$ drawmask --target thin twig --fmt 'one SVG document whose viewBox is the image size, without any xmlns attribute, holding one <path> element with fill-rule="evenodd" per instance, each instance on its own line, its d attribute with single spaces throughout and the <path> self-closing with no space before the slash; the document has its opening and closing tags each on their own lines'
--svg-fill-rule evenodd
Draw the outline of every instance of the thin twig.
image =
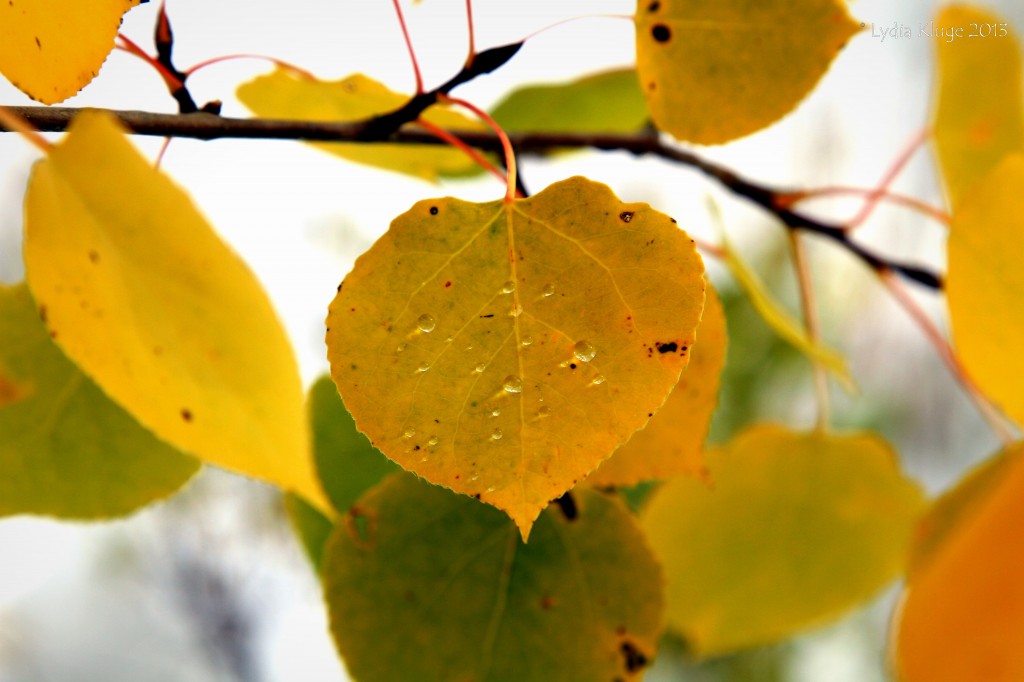
<svg viewBox="0 0 1024 682">
<path fill-rule="evenodd" d="M 804 325 L 809 339 L 815 344 L 820 343 L 821 339 L 819 318 L 815 301 L 812 276 L 800 234 L 795 231 L 789 231 L 789 238 L 795 270 L 797 274 Z M 820 432 L 826 430 L 830 420 L 830 401 L 827 370 L 820 360 L 811 357 L 818 408 L 816 427 Z"/>
<path fill-rule="evenodd" d="M 561 133 L 522 133 L 508 135 L 512 146 L 521 154 L 538 153 L 560 148 L 587 148 L 625 151 L 638 156 L 654 156 L 695 169 L 737 195 L 759 206 L 790 228 L 806 230 L 834 240 L 878 272 L 892 271 L 932 289 L 941 289 L 943 285 L 940 276 L 924 268 L 891 260 L 875 254 L 851 239 L 842 226 L 818 220 L 789 207 L 779 199 L 793 192 L 749 181 L 727 168 L 705 159 L 690 151 L 667 144 L 647 131 L 631 134 Z M 128 129 L 136 134 L 204 139 L 233 138 L 320 141 L 341 141 L 359 143 L 444 144 L 430 132 L 420 129 L 390 129 L 407 114 L 417 112 L 412 121 L 443 94 L 437 90 L 412 99 L 416 101 L 429 94 L 428 99 L 394 113 L 366 121 L 343 123 L 252 118 L 248 119 L 229 118 L 203 112 L 185 115 L 130 111 L 111 111 Z M 79 108 L 10 107 L 13 111 L 43 132 L 64 131 Z M 453 130 L 469 146 L 502 153 L 502 141 L 490 132 Z M 506 46 L 494 54 L 480 53 L 471 68 L 473 72 L 485 73 L 511 57 L 518 46 Z"/>
</svg>

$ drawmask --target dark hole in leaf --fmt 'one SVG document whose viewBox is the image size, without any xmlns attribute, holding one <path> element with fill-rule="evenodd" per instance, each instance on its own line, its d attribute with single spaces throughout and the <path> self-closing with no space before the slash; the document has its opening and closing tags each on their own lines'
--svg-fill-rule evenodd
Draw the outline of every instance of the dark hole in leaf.
<svg viewBox="0 0 1024 682">
<path fill-rule="evenodd" d="M 569 521 L 575 521 L 578 517 L 578 510 L 574 499 L 571 492 L 567 492 L 555 500 L 555 502 L 564 516 Z"/>
<path fill-rule="evenodd" d="M 667 43 L 671 38 L 671 30 L 666 24 L 656 24 L 652 29 L 651 33 L 653 38 L 660 43 Z"/>
<path fill-rule="evenodd" d="M 625 667 L 628 672 L 637 672 L 647 665 L 649 661 L 645 655 L 630 641 L 625 641 L 620 645 L 620 650 L 624 658 Z"/>
</svg>

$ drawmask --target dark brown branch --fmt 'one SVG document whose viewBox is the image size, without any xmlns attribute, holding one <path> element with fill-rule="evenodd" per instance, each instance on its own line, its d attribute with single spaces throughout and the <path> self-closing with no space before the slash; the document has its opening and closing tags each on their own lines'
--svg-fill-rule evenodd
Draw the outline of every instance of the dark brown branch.
<svg viewBox="0 0 1024 682">
<path fill-rule="evenodd" d="M 747 180 L 728 169 L 705 159 L 692 152 L 667 144 L 650 132 L 635 134 L 523 133 L 510 135 L 511 142 L 519 153 L 538 153 L 560 148 L 585 148 L 626 151 L 638 156 L 652 155 L 695 169 L 717 182 L 733 193 L 750 201 L 776 217 L 787 227 L 816 233 L 837 242 L 878 272 L 894 272 L 930 288 L 941 289 L 943 284 L 939 275 L 920 267 L 885 259 L 851 240 L 841 226 L 820 221 L 790 208 L 778 199 L 791 193 Z M 376 143 L 381 141 L 378 129 L 368 128 L 367 122 L 337 123 L 252 118 L 248 119 L 227 118 L 208 113 L 178 114 L 163 114 L 135 111 L 110 111 L 134 134 L 209 140 L 224 138 L 270 139 L 328 142 Z M 42 132 L 64 131 L 79 109 L 42 107 L 10 107 L 11 111 L 21 116 Z M 444 144 L 424 130 L 406 127 L 385 137 L 387 142 L 411 144 Z M 468 145 L 499 153 L 502 145 L 492 133 L 474 131 L 453 131 Z"/>
</svg>

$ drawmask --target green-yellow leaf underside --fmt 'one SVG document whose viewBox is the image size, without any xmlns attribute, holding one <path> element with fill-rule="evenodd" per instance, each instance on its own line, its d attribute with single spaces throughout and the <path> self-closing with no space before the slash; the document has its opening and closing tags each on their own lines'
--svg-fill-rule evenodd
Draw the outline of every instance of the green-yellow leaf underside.
<svg viewBox="0 0 1024 682">
<path fill-rule="evenodd" d="M 238 87 L 236 94 L 239 100 L 258 116 L 342 123 L 359 121 L 396 110 L 408 101 L 409 96 L 393 92 L 380 83 L 364 75 L 355 74 L 338 81 L 319 81 L 280 68 L 271 73 L 260 76 Z M 425 145 L 331 143 L 314 143 L 316 147 L 351 161 L 416 176 L 428 180 L 437 180 L 439 176 L 472 174 L 480 170 L 478 165 L 462 151 L 447 146 Z M 446 129 L 483 130 L 481 124 L 445 107 L 433 106 L 422 115 L 425 120 Z"/>
<path fill-rule="evenodd" d="M 688 477 L 676 478 L 658 489 L 643 511 L 643 526 L 666 571 L 669 625 L 683 634 L 696 655 L 709 656 L 775 641 L 833 617 L 871 596 L 902 571 L 916 518 L 924 503 L 920 489 L 899 472 L 896 455 L 886 443 L 871 435 L 828 435 L 820 433 L 794 433 L 775 426 L 756 426 L 744 432 L 726 447 L 707 453 L 710 484 Z"/>
<path fill-rule="evenodd" d="M 327 547 L 322 575 L 334 638 L 353 678 L 365 682 L 447 682 L 458 679 L 479 682 L 581 682 L 638 680 L 651 660 L 663 625 L 663 575 L 630 514 L 619 502 L 592 491 L 573 493 L 573 519 L 554 506 L 540 516 L 529 544 L 521 543 L 514 525 L 499 512 L 405 474 L 397 474 L 362 497 L 348 522 L 339 524 Z"/>
<path fill-rule="evenodd" d="M 24 250 L 28 284 L 38 305 L 46 310 L 46 326 L 65 353 L 117 403 L 163 440 L 206 462 L 260 478 L 301 494 L 325 510 L 330 508 L 317 482 L 309 450 L 301 381 L 288 339 L 260 285 L 245 264 L 220 240 L 184 192 L 140 156 L 111 116 L 87 111 L 74 119 L 69 135 L 34 167 L 26 197 Z"/>
<path fill-rule="evenodd" d="M 953 5 L 940 9 L 934 21 L 936 26 L 951 30 L 960 27 L 965 39 L 936 41 L 937 55 L 938 95 L 935 103 L 934 138 L 940 166 L 952 204 L 956 207 L 967 190 L 988 173 L 1009 153 L 1024 151 L 1024 89 L 1022 85 L 1021 52 L 1017 39 L 1002 17 L 984 9 L 967 5 Z M 986 37 L 966 37 L 994 24 L 995 33 Z M 1001 35 L 1000 25 L 1006 29 L 1006 35 Z"/>
<path fill-rule="evenodd" d="M 639 85 L 636 69 L 620 69 L 595 74 L 564 84 L 529 86 L 515 90 L 502 100 L 491 112 L 492 116 L 506 132 L 530 131 L 595 133 L 606 132 L 632 132 L 642 128 L 649 118 L 645 99 Z"/>
<path fill-rule="evenodd" d="M 586 479 L 594 486 L 630 486 L 643 481 L 669 478 L 681 474 L 700 475 L 704 468 L 703 454 L 704 444 L 717 403 L 721 371 L 725 364 L 727 340 L 725 318 L 720 300 L 713 287 L 707 285 L 704 310 L 689 364 L 664 405 L 643 430 L 639 431 Z"/>
<path fill-rule="evenodd" d="M 95 77 L 114 45 L 114 40 L 120 27 L 123 15 L 142 0 L 91 0 L 85 3 L 78 0 L 4 0 L 0 5 L 0 71 L 10 82 L 32 98 L 49 105 L 60 102 L 77 93 Z"/>
<path fill-rule="evenodd" d="M 475 204 L 451 198 L 421 201 L 393 222 L 389 231 L 358 260 L 329 309 L 327 341 L 332 375 L 359 428 L 385 455 L 430 481 L 481 499 L 508 512 L 525 535 L 543 507 L 583 478 L 642 426 L 664 401 L 685 366 L 704 301 L 703 265 L 691 241 L 670 218 L 642 203 L 621 203 L 606 186 L 578 177 L 557 183 L 529 199 Z"/>
<path fill-rule="evenodd" d="M 965 680 L 983 680 L 987 682 L 1016 682 L 1024 678 L 1024 545 L 1019 540 L 1024 508 L 1024 446 L 1017 442 L 940 499 L 924 522 L 918 562 L 910 576 L 895 638 L 897 667 L 903 682 L 961 682 Z"/>
<path fill-rule="evenodd" d="M 170 495 L 186 482 L 197 469 L 199 463 L 157 440 L 110 400 L 61 353 L 48 336 L 26 286 L 0 287 L 0 469 L 0 516 L 25 513 L 40 514 L 73 519 L 99 519 L 127 514 L 146 504 Z"/>
<path fill-rule="evenodd" d="M 946 286 L 953 338 L 960 360 L 982 390 L 1002 406 L 1009 416 L 1019 423 L 1024 423 L 1024 393 L 1020 389 L 1020 379 L 1024 374 L 1024 355 L 1020 352 L 1024 339 L 1024 317 L 1016 313 L 1024 300 L 1024 273 L 1020 261 L 1024 246 L 1024 154 L 1011 154 L 968 192 L 954 212 L 948 244 L 948 271 Z"/>
<path fill-rule="evenodd" d="M 755 132 L 785 116 L 812 90 L 840 49 L 859 28 L 840 0 L 788 0 L 773 3 L 760 0 L 638 0 L 635 19 L 636 27 L 637 67 L 653 120 L 658 127 L 680 139 L 705 144 L 721 143 Z"/>
</svg>

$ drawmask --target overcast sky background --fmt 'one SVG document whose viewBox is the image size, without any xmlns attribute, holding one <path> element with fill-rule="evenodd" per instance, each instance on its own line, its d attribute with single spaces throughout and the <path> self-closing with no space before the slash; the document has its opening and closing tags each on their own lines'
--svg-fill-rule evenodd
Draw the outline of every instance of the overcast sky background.
<svg viewBox="0 0 1024 682">
<path fill-rule="evenodd" d="M 123 546 L 141 562 L 143 573 L 174 583 L 151 558 L 165 549 L 153 534 L 171 535 L 200 559 L 211 546 L 248 576 L 242 589 L 266 614 L 258 634 L 266 680 L 336 681 L 342 674 L 327 638 L 316 584 L 288 538 L 240 535 L 238 517 L 260 507 L 250 492 L 243 502 L 204 503 L 210 544 L 196 547 L 168 519 L 184 512 L 147 511 L 123 523 L 83 525 L 19 518 L 0 522 L 0 680 L 217 680 L 189 657 L 198 645 L 176 622 L 173 610 L 127 580 L 100 579 L 111 546 Z M 439 186 L 351 164 L 293 142 L 176 140 L 170 145 L 162 168 L 186 188 L 217 230 L 242 254 L 268 290 L 292 338 L 307 384 L 326 371 L 322 321 L 328 304 L 355 257 L 387 229 L 390 220 L 420 198 L 452 194 L 475 201 L 499 198 L 504 188 L 491 177 Z M 932 85 L 932 42 L 916 34 L 919 23 L 928 20 L 936 3 L 925 0 L 857 0 L 850 13 L 869 24 L 911 26 L 912 39 L 881 42 L 866 31 L 852 39 L 815 92 L 787 119 L 754 136 L 705 152 L 747 175 L 777 186 L 874 185 L 908 140 L 926 125 Z M 327 80 L 362 71 L 398 91 L 411 92 L 415 83 L 391 4 L 385 0 L 217 0 L 168 0 L 179 68 L 225 53 L 256 52 L 290 61 Z M 523 172 L 533 192 L 560 178 L 580 173 L 609 184 L 624 201 L 648 201 L 706 240 L 717 240 L 706 213 L 705 196 L 714 193 L 744 252 L 755 256 L 763 227 L 747 227 L 756 213 L 685 170 L 614 153 L 569 155 L 552 162 L 522 161 Z M 558 81 L 633 62 L 633 25 L 622 19 L 592 17 L 563 25 L 533 37 L 509 65 L 458 90 L 458 95 L 486 107 L 521 84 Z M 478 47 L 484 48 L 512 42 L 563 19 L 588 14 L 630 14 L 634 3 L 622 0 L 546 0 L 542 2 L 479 0 L 475 5 Z M 467 55 L 463 0 L 424 0 L 406 10 L 427 87 L 438 85 L 457 71 Z M 94 83 L 65 105 L 175 111 L 160 78 L 138 59 L 115 51 Z M 36 150 L 13 135 L 0 135 L 0 282 L 20 280 L 20 202 Z M 942 266 L 942 231 L 895 210 L 885 210 L 865 230 L 865 236 L 903 256 L 912 255 Z M 211 67 L 189 81 L 198 102 L 221 98 L 228 117 L 248 114 L 232 97 L 236 85 L 271 68 L 260 61 L 238 61 Z M 827 648 L 809 654 L 807 667 L 793 678 L 817 682 L 868 681 L 855 658 L 844 669 L 843 654 Z M 941 199 L 928 154 L 922 152 L 896 184 L 898 190 L 937 204 Z M 823 301 L 846 296 L 861 267 L 842 256 L 822 286 Z M 122 32 L 148 48 L 158 6 L 154 1 L 127 14 Z M 885 309 L 867 322 L 893 330 L 859 343 L 879 347 L 917 332 Z M 940 464 L 918 473 L 932 488 L 947 485 L 963 463 Z M 1015 26 L 1024 26 L 1024 2 L 1005 0 L 995 4 Z M 33 104 L 6 82 L 0 82 L 0 104 Z M 201 486 L 229 493 L 244 485 L 216 475 Z M 982 457 L 992 442 L 971 436 L 968 459 Z M 155 155 L 159 140 L 135 138 L 144 154 Z M 269 545 L 287 548 L 268 561 L 259 551 Z M 814 658 L 829 659 L 827 679 Z M 832 333 L 866 326 L 862 318 Z M 848 215 L 850 204 L 834 204 L 837 215 Z M 876 390 L 868 376 L 863 392 Z M 110 646 L 111 637 L 132 646 Z"/>
</svg>

